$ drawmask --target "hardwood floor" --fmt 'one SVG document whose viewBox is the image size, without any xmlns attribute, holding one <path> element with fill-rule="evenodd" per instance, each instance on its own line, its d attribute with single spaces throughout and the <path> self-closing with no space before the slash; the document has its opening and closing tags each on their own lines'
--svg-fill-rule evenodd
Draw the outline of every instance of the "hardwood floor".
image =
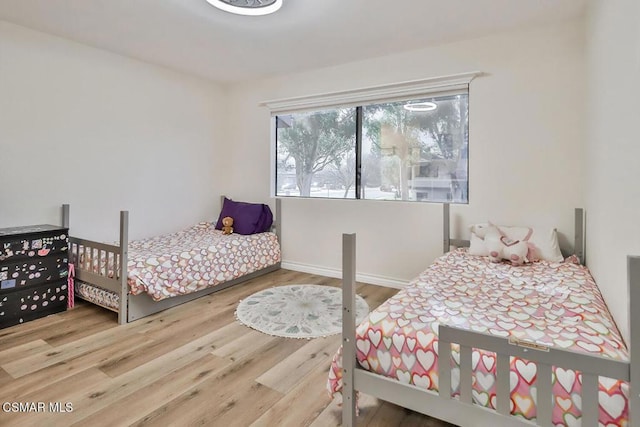
<svg viewBox="0 0 640 427">
<path fill-rule="evenodd" d="M 340 410 L 334 402 L 330 402 L 325 387 L 331 358 L 340 344 L 340 336 L 303 340 L 272 337 L 240 325 L 234 318 L 234 311 L 238 301 L 261 289 L 280 284 L 309 283 L 340 286 L 339 280 L 284 270 L 279 270 L 246 283 L 199 299 L 123 326 L 117 326 L 116 314 L 81 301 L 74 309 L 0 331 L 0 404 L 34 402 L 33 411 L 25 414 L 0 409 L 0 426 L 142 426 L 199 425 L 222 426 L 335 426 L 340 424 Z M 358 426 L 444 426 L 449 425 L 363 394 Z M 357 290 L 373 308 L 394 294 L 396 290 L 368 285 L 359 285 Z M 59 402 L 66 412 L 50 412 L 49 402 Z M 47 411 L 38 411 L 38 402 L 44 402 Z"/>
</svg>

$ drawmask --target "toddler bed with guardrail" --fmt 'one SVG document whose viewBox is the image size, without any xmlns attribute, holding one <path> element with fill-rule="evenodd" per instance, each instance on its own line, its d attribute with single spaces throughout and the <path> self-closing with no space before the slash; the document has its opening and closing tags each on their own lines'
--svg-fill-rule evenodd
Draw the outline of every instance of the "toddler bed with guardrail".
<svg viewBox="0 0 640 427">
<path fill-rule="evenodd" d="M 449 224 L 449 205 L 444 205 L 444 255 L 405 288 L 375 310 L 358 326 L 355 322 L 355 234 L 343 234 L 343 345 L 334 358 L 329 374 L 328 387 L 330 394 L 343 394 L 342 426 L 356 425 L 356 390 L 461 426 L 581 425 L 586 426 L 634 425 L 640 422 L 640 315 L 637 309 L 630 311 L 630 343 L 626 346 L 588 269 L 580 263 L 584 253 L 584 212 L 577 208 L 575 215 L 575 256 L 562 260 L 536 262 L 518 265 L 508 262 L 491 262 L 491 256 L 470 255 L 472 241 L 451 238 Z M 630 307 L 640 306 L 640 256 L 628 258 L 629 295 Z M 514 239 L 502 239 L 509 245 Z"/>
<path fill-rule="evenodd" d="M 222 208 L 221 217 L 229 213 L 241 220 L 235 227 L 244 234 L 235 233 L 224 235 L 218 223 L 204 222 L 179 232 L 136 241 L 128 241 L 128 211 L 121 211 L 119 243 L 109 244 L 76 237 L 71 229 L 69 240 L 70 263 L 75 271 L 75 284 L 76 296 L 118 313 L 118 323 L 124 324 L 268 273 L 280 269 L 280 231 L 281 209 L 280 200 L 276 199 L 275 222 L 267 205 L 231 201 L 222 196 Z M 63 224 L 69 228 L 69 205 L 63 205 Z"/>
</svg>

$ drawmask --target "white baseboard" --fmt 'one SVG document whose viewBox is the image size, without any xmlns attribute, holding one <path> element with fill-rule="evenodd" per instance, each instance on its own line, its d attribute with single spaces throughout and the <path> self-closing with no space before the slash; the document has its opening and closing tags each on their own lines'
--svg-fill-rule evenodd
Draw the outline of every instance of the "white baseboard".
<svg viewBox="0 0 640 427">
<path fill-rule="evenodd" d="M 307 264 L 285 261 L 281 261 L 281 268 L 296 271 L 312 274 L 335 278 L 342 278 L 342 271 L 338 269 L 324 267 Z M 391 288 L 400 289 L 406 286 L 409 282 L 407 281 L 381 276 L 362 273 L 356 273 L 356 281 L 364 283 L 382 286 Z"/>
</svg>

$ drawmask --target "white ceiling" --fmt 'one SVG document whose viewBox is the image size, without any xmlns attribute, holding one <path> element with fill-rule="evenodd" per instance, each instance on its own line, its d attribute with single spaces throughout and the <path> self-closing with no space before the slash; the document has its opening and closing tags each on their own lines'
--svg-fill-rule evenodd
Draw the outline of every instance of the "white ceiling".
<svg viewBox="0 0 640 427">
<path fill-rule="evenodd" d="M 0 0 L 0 19 L 118 53 L 223 82 L 232 82 L 334 65 L 455 40 L 482 36 L 519 27 L 532 27 L 578 18 L 584 14 L 585 0 L 284 0 L 284 5 L 278 13 L 261 17 L 236 16 L 214 8 L 202 0 Z"/>
</svg>

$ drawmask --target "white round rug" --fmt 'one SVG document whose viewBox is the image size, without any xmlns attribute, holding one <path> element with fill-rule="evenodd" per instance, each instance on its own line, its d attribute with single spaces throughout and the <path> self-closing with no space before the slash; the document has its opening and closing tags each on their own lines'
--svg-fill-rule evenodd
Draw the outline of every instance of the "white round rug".
<svg viewBox="0 0 640 427">
<path fill-rule="evenodd" d="M 332 335 L 340 333 L 342 328 L 342 289 L 335 287 L 307 284 L 274 287 L 260 291 L 241 301 L 236 309 L 236 318 L 245 325 L 264 333 L 276 336 L 294 338 L 311 338 Z M 356 294 L 356 319 L 358 323 L 368 314 L 369 308 L 365 300 Z"/>
</svg>

